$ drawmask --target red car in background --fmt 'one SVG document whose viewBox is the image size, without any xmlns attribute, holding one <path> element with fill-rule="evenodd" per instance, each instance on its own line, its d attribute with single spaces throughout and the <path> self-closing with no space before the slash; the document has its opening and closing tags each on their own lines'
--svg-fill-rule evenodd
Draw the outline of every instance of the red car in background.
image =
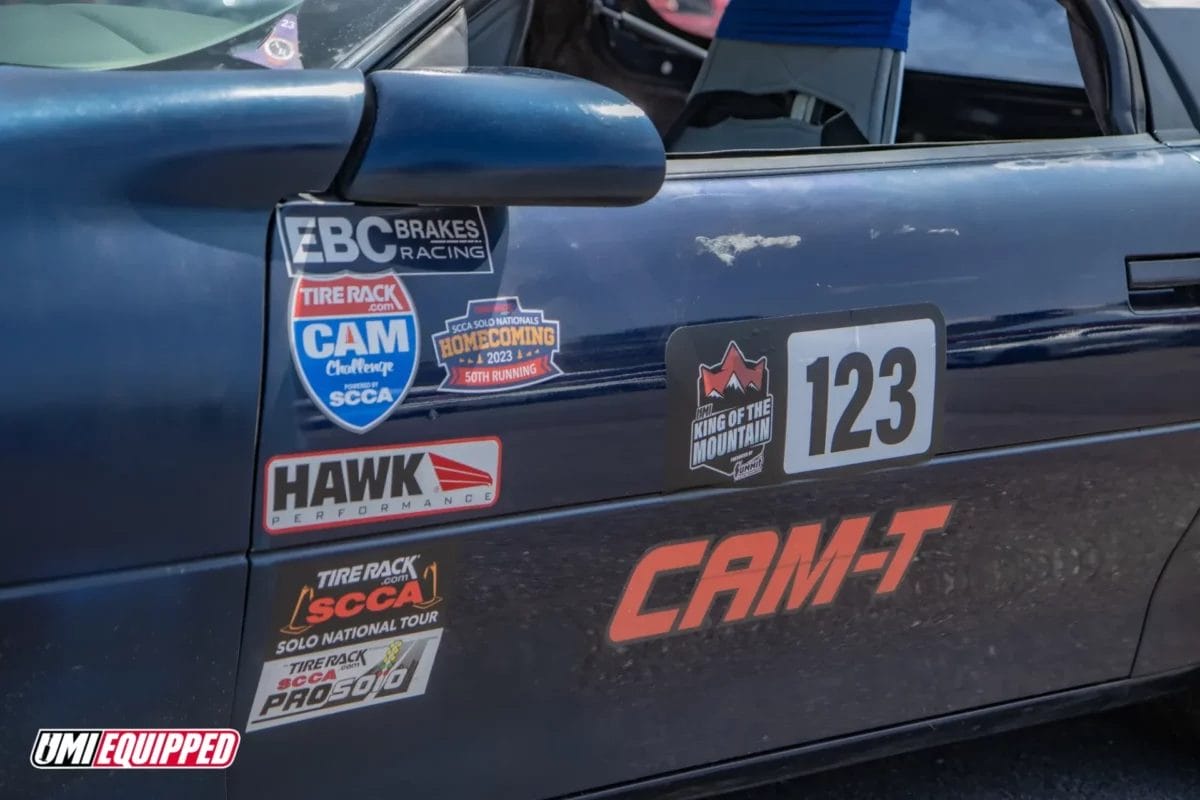
<svg viewBox="0 0 1200 800">
<path fill-rule="evenodd" d="M 649 6 L 669 24 L 692 35 L 710 39 L 714 37 L 718 25 L 730 0 L 648 0 Z"/>
</svg>

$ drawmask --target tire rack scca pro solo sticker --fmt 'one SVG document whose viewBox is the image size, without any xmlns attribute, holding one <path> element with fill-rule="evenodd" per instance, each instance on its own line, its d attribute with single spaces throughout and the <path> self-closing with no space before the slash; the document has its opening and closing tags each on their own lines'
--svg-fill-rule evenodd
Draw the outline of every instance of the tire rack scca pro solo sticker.
<svg viewBox="0 0 1200 800">
<path fill-rule="evenodd" d="M 563 374 L 554 359 L 559 350 L 560 336 L 559 321 L 547 319 L 540 309 L 523 309 L 518 297 L 470 300 L 465 315 L 445 321 L 445 330 L 432 336 L 438 364 L 446 370 L 446 376 L 439 389 L 444 392 L 470 394 L 509 391 L 539 384 Z"/>
<path fill-rule="evenodd" d="M 675 330 L 667 344 L 668 417 L 666 486 L 670 490 L 704 486 L 769 485 L 802 476 L 915 462 L 935 454 L 941 425 L 941 396 L 945 363 L 945 324 L 939 310 L 931 304 L 686 327 Z"/>
<path fill-rule="evenodd" d="M 248 732 L 422 695 L 428 684 L 446 621 L 446 595 L 450 594 L 447 559 L 425 549 L 401 551 L 390 549 L 315 565 L 298 565 L 283 569 L 272 606 L 271 633 L 246 727 Z"/>
<path fill-rule="evenodd" d="M 263 525 L 268 535 L 288 534 L 312 530 L 488 508 L 497 503 L 500 492 L 502 446 L 499 438 L 491 437 L 284 455 L 269 459 L 264 470 Z"/>
</svg>

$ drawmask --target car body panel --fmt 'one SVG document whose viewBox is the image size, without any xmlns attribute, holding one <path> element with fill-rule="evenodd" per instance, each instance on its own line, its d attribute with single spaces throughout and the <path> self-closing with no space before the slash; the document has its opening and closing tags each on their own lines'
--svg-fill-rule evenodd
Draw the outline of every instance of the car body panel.
<svg viewBox="0 0 1200 800">
<path fill-rule="evenodd" d="M 1137 135 L 1096 141 L 894 152 L 882 165 L 877 154 L 817 157 L 793 172 L 682 163 L 655 201 L 624 211 L 511 209 L 492 245 L 493 273 L 405 277 L 426 338 L 413 390 L 388 420 L 364 435 L 349 435 L 320 415 L 296 377 L 286 343 L 275 341 L 268 351 L 261 462 L 281 454 L 498 435 L 503 439 L 503 483 L 495 506 L 458 514 L 256 536 L 252 584 L 235 716 L 241 725 L 261 702 L 260 671 L 299 587 L 281 588 L 281 569 L 319 570 L 426 550 L 452 554 L 441 577 L 449 614 L 424 695 L 246 734 L 249 748 L 231 772 L 232 797 L 249 797 L 267 776 L 293 796 L 313 796 L 329 764 L 372 763 L 337 778 L 353 792 L 383 783 L 410 791 L 468 797 L 484 784 L 492 797 L 556 796 L 1089 684 L 1130 675 L 1147 604 L 1166 559 L 1200 506 L 1191 476 L 1200 382 L 1179 366 L 1195 357 L 1200 336 L 1194 307 L 1144 315 L 1131 309 L 1125 263 L 1128 255 L 1185 252 L 1196 240 L 1188 219 L 1168 212 L 1200 179 L 1191 158 Z M 920 303 L 936 303 L 947 320 L 948 355 L 941 457 L 930 465 L 751 489 L 665 495 L 664 345 L 670 332 L 683 325 Z M 954 501 L 948 529 L 927 541 L 907 583 L 888 598 L 875 597 L 873 579 L 849 580 L 832 605 L 781 618 L 614 646 L 604 636 L 621 591 L 639 557 L 655 544 L 872 513 L 878 526 L 896 509 Z M 462 315 L 466 298 L 519 297 L 525 307 L 544 309 L 562 325 L 561 378 L 516 393 L 457 398 L 437 390 L 445 375 L 427 346 L 444 321 Z M 278 252 L 272 264 L 270 329 L 286 328 L 289 280 Z M 1136 193 L 1140 204 L 1113 202 Z"/>
<path fill-rule="evenodd" d="M 421 353 L 408 394 L 378 426 L 335 425 L 300 380 L 288 328 L 296 281 L 282 252 L 278 205 L 333 186 L 372 113 L 362 74 L 317 72 L 96 75 L 0 70 L 0 150 L 7 163 L 5 329 L 39 344 L 7 350 L 6 373 L 25 377 L 0 389 L 0 465 L 14 501 L 0 512 L 9 558 L 0 569 L 0 703 L 14 721 L 0 738 L 4 763 L 24 762 L 37 727 L 107 725 L 233 726 L 245 732 L 240 756 L 227 774 L 0 773 L 0 795 L 17 796 L 312 797 L 414 793 L 437 797 L 548 797 L 602 790 L 814 748 L 860 746 L 863 730 L 912 740 L 913 729 L 1038 699 L 1071 707 L 1129 696 L 1131 674 L 1158 676 L 1197 666 L 1189 634 L 1200 462 L 1200 308 L 1186 291 L 1172 305 L 1147 307 L 1128 288 L 1127 259 L 1176 257 L 1200 251 L 1190 203 L 1200 185 L 1198 153 L 1144 136 L 676 160 L 658 197 L 637 208 L 388 209 L 397 214 L 473 214 L 490 221 L 488 269 L 399 276 L 419 321 Z M 939 447 L 931 462 L 767 485 L 669 490 L 666 340 L 680 327 L 933 304 L 946 323 Z M 692 629 L 623 640 L 612 625 L 647 554 L 681 541 L 708 550 L 731 537 L 824 523 L 826 538 L 846 519 L 870 516 L 864 547 L 887 551 L 896 513 L 937 504 L 949 521 L 924 539 L 903 580 L 885 591 L 878 575 L 850 573 L 816 606 L 723 625 L 724 597 Z M 428 441 L 495 448 L 494 498 L 467 511 L 279 532 L 266 525 L 267 470 L 294 454 L 421 446 Z M 558 326 L 552 373 L 542 382 L 488 395 L 454 392 L 434 338 L 475 301 L 509 303 Z M 405 571 L 419 555 L 420 634 L 437 634 L 417 689 L 344 707 L 306 709 L 321 684 L 367 675 L 370 690 L 419 672 L 402 628 L 372 669 L 306 666 L 308 655 L 377 634 L 355 631 L 366 610 L 401 623 L 398 580 L 372 598 L 339 588 L 357 563 Z M 659 608 L 682 609 L 698 570 L 689 566 L 660 584 Z M 1148 37 L 1166 50 L 1156 81 L 1191 69 L 1147 11 Z M 277 702 L 296 717 L 249 730 Z M 1190 103 L 1191 72 L 1177 89 Z"/>
<path fill-rule="evenodd" d="M 405 277 L 426 337 L 412 390 L 389 419 L 365 435 L 348 437 L 318 412 L 296 376 L 286 339 L 275 339 L 267 355 L 258 504 L 266 462 L 277 455 L 498 435 L 504 439 L 504 487 L 489 517 L 660 493 L 664 485 L 665 393 L 664 346 L 672 330 L 687 324 L 933 302 L 947 318 L 949 350 L 942 452 L 953 453 L 1194 420 L 1200 381 L 1176 368 L 1200 347 L 1194 308 L 1148 316 L 1130 311 L 1124 259 L 1129 255 L 1186 252 L 1196 239 L 1189 220 L 1168 210 L 1200 182 L 1196 163 L 1141 136 L 1058 144 L 1047 151 L 1036 145 L 995 145 L 991 155 L 956 164 L 953 152 L 899 154 L 896 163 L 863 170 L 834 164 L 808 172 L 709 178 L 688 175 L 670 180 L 656 199 L 638 208 L 605 210 L 511 209 L 492 242 L 494 273 Z M 437 391 L 446 373 L 437 363 L 428 337 L 463 312 L 468 299 L 511 296 L 561 322 L 563 377 L 518 393 L 456 397 Z M 258 531 L 255 549 L 283 547 L 425 526 L 450 519 L 439 517 L 274 536 Z M 269 330 L 286 330 L 290 284 L 278 251 L 273 260 Z M 782 241 L 734 256 L 721 248 L 741 236 Z M 1136 207 L 1110 202 L 1135 191 L 1147 198 Z M 1146 392 L 1170 382 L 1173 392 Z"/>
<path fill-rule="evenodd" d="M 28 766 L 34 735 L 39 728 L 148 727 L 228 727 L 244 608 L 247 568 L 243 556 L 223 557 L 0 589 L 0 634 L 4 657 L 0 662 L 0 709 L 7 724 L 0 734 L 0 794 L 7 798 L 117 798 L 140 797 L 212 798 L 225 796 L 225 776 L 218 771 L 73 770 L 37 771 Z"/>
<path fill-rule="evenodd" d="M 251 484 L 263 353 L 264 255 L 272 205 L 278 197 L 331 183 L 357 130 L 363 102 L 362 76 L 351 73 L 74 73 L 0 68 L 0 160 L 3 164 L 3 329 L 6 341 L 0 361 L 7 378 L 0 387 L 0 469 L 6 489 L 0 520 L 6 555 L 0 570 L 0 708 L 7 724 L 0 738 L 0 794 L 7 798 L 223 797 L 226 783 L 222 772 L 40 772 L 29 766 L 32 737 L 40 727 L 228 726 L 245 601 Z"/>
<path fill-rule="evenodd" d="M 9 533 L 1 584 L 245 551 L 263 346 L 264 254 L 270 207 L 278 197 L 331 183 L 357 131 L 363 98 L 362 77 L 351 73 L 76 73 L 0 68 L 0 136 L 5 192 L 1 226 L 6 244 L 3 328 L 9 341 L 26 340 L 30 349 L 6 348 L 0 360 L 4 373 L 22 378 L 3 383 L 0 463 L 12 501 L 0 511 L 0 529 Z"/>
<path fill-rule="evenodd" d="M 1200 428 L 1192 426 L 953 457 L 851 480 L 814 481 L 770 488 L 697 492 L 477 522 L 425 534 L 390 536 L 255 557 L 235 718 L 239 726 L 248 718 L 264 649 L 288 620 L 296 587 L 275 588 L 281 568 L 308 564 L 308 572 L 403 555 L 440 553 L 439 592 L 447 619 L 426 695 L 247 733 L 242 754 L 231 770 L 231 798 L 252 798 L 264 783 L 296 799 L 323 796 L 332 769 L 342 790 L 366 795 L 375 787 L 436 796 L 513 798 L 557 796 L 891 725 L 1128 676 L 1146 605 L 1164 560 L 1198 507 L 1191 475 L 1200 464 Z M 934 501 L 958 501 L 946 531 L 928 536 L 906 582 L 891 596 L 876 595 L 877 578 L 849 576 L 832 604 L 615 647 L 605 633 L 629 571 L 648 547 L 671 541 L 875 513 L 866 548 L 886 546 L 881 533 L 893 510 Z M 654 605 L 678 601 L 696 576 L 690 572 Z M 312 630 L 313 634 L 366 621 L 365 613 Z"/>
</svg>

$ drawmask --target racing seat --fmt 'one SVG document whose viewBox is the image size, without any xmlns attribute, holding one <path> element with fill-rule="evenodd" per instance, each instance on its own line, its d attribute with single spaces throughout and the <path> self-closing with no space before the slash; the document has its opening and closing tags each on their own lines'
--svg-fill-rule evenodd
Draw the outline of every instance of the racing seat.
<svg viewBox="0 0 1200 800">
<path fill-rule="evenodd" d="M 707 152 L 755 149 L 789 149 L 837 145 L 894 143 L 895 138 L 912 0 L 732 0 L 721 22 L 685 109 L 665 139 L 671 152 Z"/>
</svg>

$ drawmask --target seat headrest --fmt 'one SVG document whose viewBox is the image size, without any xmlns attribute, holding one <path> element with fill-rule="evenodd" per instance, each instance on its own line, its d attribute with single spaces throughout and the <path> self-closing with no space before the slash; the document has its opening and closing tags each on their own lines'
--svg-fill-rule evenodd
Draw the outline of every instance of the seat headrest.
<svg viewBox="0 0 1200 800">
<path fill-rule="evenodd" d="M 767 43 L 815 46 L 884 48 L 900 51 L 907 49 L 912 0 L 731 0 L 717 31 L 717 38 Z"/>
</svg>

